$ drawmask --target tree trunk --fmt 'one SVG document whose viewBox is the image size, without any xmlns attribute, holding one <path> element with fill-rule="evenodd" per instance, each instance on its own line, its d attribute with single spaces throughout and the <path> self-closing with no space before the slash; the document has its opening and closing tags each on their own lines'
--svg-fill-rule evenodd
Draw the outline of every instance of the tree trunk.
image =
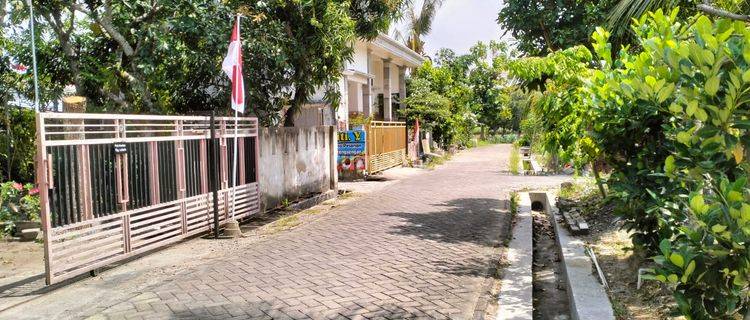
<svg viewBox="0 0 750 320">
<path fill-rule="evenodd" d="M 600 174 L 596 165 L 595 160 L 591 162 L 592 169 L 597 185 L 602 196 L 604 198 L 607 196 L 606 191 L 604 188 L 603 183 L 601 180 Z"/>
<path fill-rule="evenodd" d="M 294 127 L 294 117 L 299 111 L 301 107 L 305 102 L 307 98 L 306 89 L 302 87 L 295 89 L 295 94 L 290 107 L 287 111 L 285 115 L 284 124 L 285 127 Z"/>
</svg>

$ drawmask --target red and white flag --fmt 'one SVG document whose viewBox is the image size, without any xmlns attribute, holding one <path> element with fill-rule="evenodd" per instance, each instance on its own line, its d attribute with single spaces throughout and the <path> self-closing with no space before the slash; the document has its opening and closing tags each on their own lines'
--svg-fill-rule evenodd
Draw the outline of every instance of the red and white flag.
<svg viewBox="0 0 750 320">
<path fill-rule="evenodd" d="M 240 17 L 237 16 L 232 32 L 227 54 L 222 63 L 222 69 L 231 80 L 232 86 L 232 91 L 231 100 L 233 109 L 241 113 L 244 113 L 244 99 L 245 101 L 244 83 L 242 73 L 242 59 L 240 35 Z"/>
</svg>

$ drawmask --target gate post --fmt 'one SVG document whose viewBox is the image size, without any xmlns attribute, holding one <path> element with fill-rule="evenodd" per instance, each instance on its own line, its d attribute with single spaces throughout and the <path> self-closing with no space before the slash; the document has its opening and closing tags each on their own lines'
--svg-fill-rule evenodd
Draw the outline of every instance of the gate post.
<svg viewBox="0 0 750 320">
<path fill-rule="evenodd" d="M 50 251 L 51 227 L 49 203 L 49 187 L 48 180 L 51 175 L 51 163 L 47 158 L 45 142 L 45 131 L 43 113 L 36 113 L 36 142 L 37 152 L 35 164 L 36 164 L 36 182 L 40 197 L 40 215 L 44 238 L 44 254 L 45 276 L 45 283 L 50 286 L 52 279 L 52 272 L 50 268 Z"/>
</svg>

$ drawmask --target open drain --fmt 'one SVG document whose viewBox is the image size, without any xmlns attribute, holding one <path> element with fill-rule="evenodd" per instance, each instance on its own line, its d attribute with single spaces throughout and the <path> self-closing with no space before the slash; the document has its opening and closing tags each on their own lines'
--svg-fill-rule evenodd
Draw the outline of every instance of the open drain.
<svg viewBox="0 0 750 320">
<path fill-rule="evenodd" d="M 545 213 L 538 211 L 533 211 L 533 263 L 532 267 L 533 277 L 533 319 L 565 320 L 570 319 L 568 295 L 558 248 L 555 239 L 554 229 L 551 225 L 548 217 Z"/>
</svg>

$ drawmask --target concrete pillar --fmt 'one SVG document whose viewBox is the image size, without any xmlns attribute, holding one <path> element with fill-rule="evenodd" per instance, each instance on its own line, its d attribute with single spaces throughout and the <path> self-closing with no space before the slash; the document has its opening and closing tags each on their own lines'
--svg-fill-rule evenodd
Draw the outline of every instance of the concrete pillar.
<svg viewBox="0 0 750 320">
<path fill-rule="evenodd" d="M 363 103 L 363 114 L 367 117 L 372 116 L 372 79 L 368 79 L 364 87 L 364 91 L 362 95 Z M 367 49 L 367 73 L 372 74 L 371 69 L 372 71 L 372 50 Z"/>
<path fill-rule="evenodd" d="M 406 107 L 403 101 L 406 97 L 406 74 L 405 76 L 406 68 L 403 66 L 399 66 L 399 81 L 398 85 L 399 93 L 399 110 L 403 111 Z M 400 114 L 397 118 L 401 118 Z"/>
<path fill-rule="evenodd" d="M 392 105 L 391 84 L 391 59 L 383 59 L 383 102 L 384 106 L 383 111 L 383 117 L 384 121 L 392 121 L 393 119 Z"/>
<path fill-rule="evenodd" d="M 363 90 L 364 92 L 363 87 L 364 85 L 360 83 L 355 83 L 354 86 L 354 98 L 356 108 L 356 112 L 358 112 L 363 113 L 364 111 Z"/>
</svg>

